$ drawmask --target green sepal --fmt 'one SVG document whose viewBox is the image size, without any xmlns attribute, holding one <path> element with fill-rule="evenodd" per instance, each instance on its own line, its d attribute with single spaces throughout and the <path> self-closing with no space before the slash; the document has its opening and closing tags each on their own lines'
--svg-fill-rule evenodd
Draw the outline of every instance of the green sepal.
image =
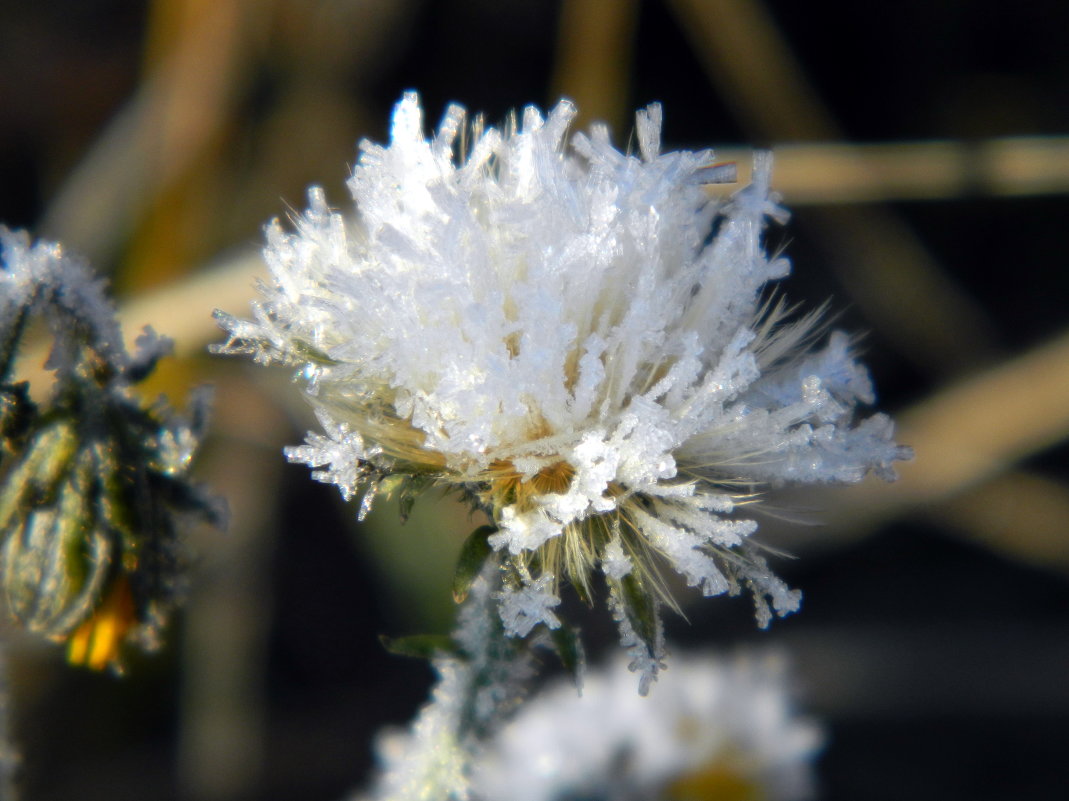
<svg viewBox="0 0 1069 801">
<path fill-rule="evenodd" d="M 633 629 L 652 651 L 657 638 L 657 609 L 655 600 L 645 588 L 639 578 L 631 572 L 620 579 L 621 593 L 625 612 Z"/>
<path fill-rule="evenodd" d="M 37 408 L 29 396 L 29 384 L 25 381 L 12 384 L 0 384 L 0 437 L 4 438 L 0 446 L 0 451 L 7 450 L 18 452 L 24 445 L 32 430 L 37 418 Z"/>
<path fill-rule="evenodd" d="M 453 595 L 456 602 L 461 603 L 465 600 L 475 579 L 480 573 L 488 557 L 493 553 L 493 549 L 488 540 L 490 536 L 498 530 L 494 525 L 484 525 L 479 527 L 466 539 L 459 554 L 453 580 Z"/>
<path fill-rule="evenodd" d="M 459 655 L 457 645 L 449 635 L 413 635 L 398 637 L 390 637 L 386 635 L 380 635 L 378 639 L 387 652 L 395 655 L 429 660 L 440 655 Z"/>
<path fill-rule="evenodd" d="M 413 507 L 418 496 L 433 483 L 432 477 L 425 475 L 409 475 L 398 491 L 398 501 L 400 518 L 402 523 L 406 522 L 410 515 Z"/>
<path fill-rule="evenodd" d="M 562 665 L 572 676 L 577 685 L 581 685 L 584 662 L 582 644 L 577 630 L 563 623 L 559 627 L 550 631 L 551 640 Z"/>
<path fill-rule="evenodd" d="M 306 341 L 294 337 L 290 342 L 292 350 L 299 356 L 315 364 L 322 366 L 334 366 L 340 363 L 331 357 L 323 351 Z"/>
<path fill-rule="evenodd" d="M 434 476 L 412 472 L 404 472 L 404 466 L 399 464 L 394 466 L 401 471 L 388 474 L 379 479 L 375 485 L 373 490 L 376 495 L 393 498 L 396 494 L 399 507 L 400 519 L 402 523 L 406 522 L 411 513 L 417 497 L 433 484 Z"/>
</svg>

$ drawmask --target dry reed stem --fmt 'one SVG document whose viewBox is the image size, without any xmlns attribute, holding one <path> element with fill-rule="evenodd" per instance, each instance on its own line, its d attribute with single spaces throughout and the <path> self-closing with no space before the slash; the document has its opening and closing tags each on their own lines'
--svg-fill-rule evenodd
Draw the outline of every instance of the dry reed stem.
<svg viewBox="0 0 1069 801">
<path fill-rule="evenodd" d="M 913 233 L 898 218 L 881 208 L 811 209 L 800 219 L 814 229 L 813 238 L 833 255 L 828 261 L 867 315 L 902 354 L 920 368 L 937 375 L 962 372 L 989 360 L 993 341 L 983 311 L 949 279 Z M 829 109 L 822 103 L 763 4 L 753 0 L 669 0 L 711 82 L 755 135 L 773 142 L 842 139 L 841 132 Z"/>
<path fill-rule="evenodd" d="M 628 103 L 634 34 L 638 11 L 636 0 L 570 0 L 562 3 L 550 102 L 559 97 L 568 97 L 576 103 L 580 116 L 575 125 L 585 128 L 591 122 L 599 121 L 608 123 L 617 137 L 625 136 L 630 127 Z"/>
<path fill-rule="evenodd" d="M 784 144 L 773 147 L 775 158 L 774 184 L 789 207 L 829 204 L 847 204 L 918 200 L 947 200 L 973 196 L 1014 197 L 1069 193 L 1069 137 L 1056 137 L 1005 137 L 967 143 L 956 141 L 932 141 L 864 144 L 834 143 Z M 718 157 L 739 162 L 739 182 L 745 184 L 749 179 L 752 149 L 743 147 L 717 148 Z"/>
<path fill-rule="evenodd" d="M 805 539 L 837 541 L 842 534 L 863 535 L 882 523 L 907 514 L 925 514 L 966 534 L 972 540 L 1022 561 L 1069 568 L 1069 489 L 1049 479 L 1011 469 L 1021 461 L 1069 437 L 1069 330 L 1054 339 L 996 367 L 950 386 L 900 414 L 898 441 L 913 445 L 916 459 L 899 467 L 900 479 L 891 485 L 872 479 L 848 490 L 826 490 L 793 499 L 800 505 L 820 508 L 826 526 Z"/>
<path fill-rule="evenodd" d="M 1046 477 L 1021 471 L 1016 471 L 979 484 L 928 510 L 928 516 L 973 541 L 1010 558 L 1041 567 L 1069 571 L 1069 488 Z"/>
<path fill-rule="evenodd" d="M 42 233 L 87 256 L 95 264 L 107 264 L 154 199 L 184 173 L 216 133 L 221 114 L 236 83 L 232 74 L 241 64 L 241 49 L 234 42 L 241 34 L 242 5 L 250 0 L 223 0 L 219 2 L 198 2 L 197 14 L 191 14 L 189 33 L 143 80 L 137 93 L 109 124 L 51 204 L 40 226 Z"/>
</svg>

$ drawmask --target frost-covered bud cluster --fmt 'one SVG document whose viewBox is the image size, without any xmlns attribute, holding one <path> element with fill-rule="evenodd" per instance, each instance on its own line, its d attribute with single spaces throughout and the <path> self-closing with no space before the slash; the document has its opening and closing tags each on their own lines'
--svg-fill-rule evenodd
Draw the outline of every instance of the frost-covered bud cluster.
<svg viewBox="0 0 1069 801">
<path fill-rule="evenodd" d="M 206 396 L 194 403 L 192 423 L 175 417 L 161 402 L 146 408 L 130 387 L 148 375 L 171 344 L 148 329 L 138 340 L 138 352 L 129 356 L 102 286 L 80 262 L 65 255 L 55 243 L 31 244 L 27 235 L 0 228 L 0 537 L 0 582 L 8 612 L 27 629 L 67 644 L 70 661 L 96 668 L 121 668 L 123 645 L 155 646 L 167 615 L 176 603 L 182 569 L 175 517 L 186 512 L 220 523 L 222 513 L 216 502 L 188 483 L 187 473 L 206 418 Z M 56 373 L 52 397 L 44 409 L 31 401 L 27 383 L 10 381 L 17 349 L 29 321 L 42 318 L 54 339 L 47 367 Z"/>
<path fill-rule="evenodd" d="M 568 135 L 575 108 L 563 101 L 546 116 L 531 106 L 503 129 L 466 124 L 464 110 L 451 105 L 433 138 L 426 139 L 417 95 L 408 93 L 395 107 L 389 146 L 364 142 L 349 185 L 356 207 L 349 214 L 331 210 L 321 190 L 310 190 L 310 209 L 288 230 L 272 222 L 264 254 L 272 276 L 250 322 L 218 313 L 231 340 L 219 349 L 297 368 L 323 428 L 286 454 L 315 468 L 314 478 L 338 485 L 346 499 L 362 492 L 365 511 L 376 494 L 438 484 L 454 488 L 488 514 L 496 528 L 488 543 L 507 571 L 499 607 L 507 632 L 523 637 L 539 624 L 556 627 L 560 584 L 567 579 L 584 598 L 593 598 L 592 576 L 600 571 L 634 668 L 652 678 L 664 657 L 658 608 L 667 600 L 662 570 L 671 569 L 706 596 L 751 591 L 760 625 L 797 609 L 800 596 L 772 574 L 753 536 L 756 526 L 743 504 L 786 482 L 855 482 L 871 470 L 891 479 L 893 462 L 908 453 L 893 442 L 889 417 L 858 415 L 857 407 L 875 400 L 868 373 L 853 357 L 848 336 L 834 332 L 823 347 L 813 348 L 814 316 L 788 322 L 785 306 L 768 301 L 765 285 L 788 275 L 788 260 L 767 255 L 761 241 L 767 220 L 786 217 L 770 191 L 770 155 L 757 155 L 752 183 L 725 200 L 711 197 L 707 184 L 721 173 L 711 151 L 660 152 L 661 110 L 656 104 L 637 114 L 637 154 L 614 149 L 604 126 Z"/>
<path fill-rule="evenodd" d="M 739 655 L 732 658 L 679 654 L 649 699 L 635 694 L 625 659 L 587 674 L 581 696 L 570 682 L 560 681 L 537 694 L 487 744 L 473 762 L 470 797 L 479 801 L 566 801 L 573 798 L 600 801 L 647 801 L 675 799 L 766 799 L 780 801 L 810 797 L 813 787 L 813 761 L 823 741 L 818 725 L 795 714 L 783 661 L 775 655 Z"/>
</svg>

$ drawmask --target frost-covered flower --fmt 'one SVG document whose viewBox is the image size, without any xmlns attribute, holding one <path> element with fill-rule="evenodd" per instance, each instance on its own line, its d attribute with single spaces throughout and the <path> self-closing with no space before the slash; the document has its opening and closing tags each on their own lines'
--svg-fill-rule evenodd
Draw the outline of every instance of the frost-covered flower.
<svg viewBox="0 0 1069 801">
<path fill-rule="evenodd" d="M 395 107 L 389 146 L 363 142 L 349 186 L 357 208 L 348 216 L 330 209 L 320 188 L 310 190 L 310 208 L 288 232 L 277 221 L 268 226 L 264 255 L 272 275 L 249 322 L 218 313 L 231 339 L 220 350 L 296 367 L 323 428 L 286 454 L 315 468 L 314 478 L 338 485 L 346 499 L 363 490 L 363 511 L 379 492 L 411 493 L 432 483 L 456 489 L 489 515 L 496 527 L 488 542 L 509 569 L 500 607 L 507 632 L 522 637 L 540 622 L 555 628 L 560 581 L 567 579 L 589 599 L 592 575 L 600 570 L 635 669 L 651 678 L 663 658 L 658 607 L 669 600 L 659 571 L 666 565 L 707 596 L 751 590 L 761 626 L 798 608 L 799 595 L 770 572 L 744 507 L 768 488 L 792 482 L 854 482 L 872 470 L 887 478 L 906 452 L 892 441 L 892 422 L 881 413 L 862 419 L 855 408 L 874 401 L 872 385 L 842 332 L 814 349 L 814 315 L 790 322 L 785 305 L 768 299 L 765 284 L 788 275 L 788 260 L 767 255 L 761 242 L 766 220 L 786 217 L 769 190 L 771 158 L 758 154 L 752 184 L 724 200 L 713 198 L 706 185 L 717 172 L 712 151 L 660 152 L 661 110 L 657 104 L 637 114 L 638 154 L 625 154 L 612 147 L 605 126 L 567 137 L 575 109 L 563 100 L 545 117 L 531 106 L 501 130 L 475 123 L 467 139 L 464 110 L 451 105 L 433 139 L 425 138 L 419 98 L 410 92 Z"/>
<path fill-rule="evenodd" d="M 625 659 L 616 661 L 607 668 L 588 672 L 581 697 L 570 682 L 559 681 L 534 697 L 494 736 L 473 762 L 471 789 L 474 798 L 487 801 L 565 801 L 572 798 L 596 801 L 665 801 L 703 798 L 788 800 L 810 797 L 812 789 L 812 763 L 823 741 L 818 725 L 795 714 L 783 659 L 773 654 L 737 655 L 731 658 L 678 654 L 649 699 L 635 695 Z"/>
<path fill-rule="evenodd" d="M 202 392 L 195 398 L 189 422 L 174 414 L 161 399 L 147 406 L 133 389 L 171 348 L 171 343 L 148 328 L 137 340 L 136 353 L 129 354 L 102 284 L 81 261 L 66 254 L 58 243 L 30 241 L 29 235 L 0 227 L 0 593 L 7 612 L 30 631 L 67 644 L 69 661 L 96 669 L 122 669 L 125 646 L 133 644 L 150 649 L 158 646 L 163 625 L 182 595 L 185 561 L 178 531 L 180 516 L 196 516 L 221 525 L 226 514 L 220 504 L 190 482 L 188 472 L 205 428 L 208 397 Z M 11 381 L 18 347 L 31 321 L 42 321 L 54 340 L 46 367 L 56 374 L 50 400 L 40 406 L 32 400 L 27 383 Z"/>
</svg>

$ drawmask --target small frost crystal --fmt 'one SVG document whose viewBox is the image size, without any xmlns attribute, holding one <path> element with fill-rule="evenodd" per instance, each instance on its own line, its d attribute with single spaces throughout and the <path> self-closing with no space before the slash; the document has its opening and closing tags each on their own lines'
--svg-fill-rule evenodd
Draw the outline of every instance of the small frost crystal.
<svg viewBox="0 0 1069 801">
<path fill-rule="evenodd" d="M 316 469 L 315 478 L 337 484 L 346 497 L 364 491 L 364 510 L 378 492 L 401 491 L 403 499 L 432 482 L 453 488 L 490 516 L 497 529 L 488 542 L 507 571 L 501 606 L 506 632 L 521 637 L 539 622 L 555 627 L 556 586 L 565 578 L 590 599 L 592 574 L 600 570 L 636 668 L 653 675 L 662 660 L 659 609 L 667 601 L 659 571 L 667 565 L 707 596 L 750 590 L 761 626 L 798 608 L 799 596 L 771 573 L 740 502 L 787 482 L 856 482 L 870 470 L 892 479 L 892 462 L 909 454 L 892 440 L 892 422 L 885 416 L 858 417 L 856 406 L 875 400 L 868 375 L 851 354 L 848 336 L 834 332 L 824 348 L 813 349 L 815 316 L 788 322 L 786 307 L 768 300 L 765 285 L 789 274 L 787 259 L 767 256 L 761 241 L 767 218 L 786 218 L 769 189 L 771 158 L 758 153 L 752 183 L 727 200 L 712 199 L 705 184 L 720 173 L 711 151 L 660 152 L 661 110 L 656 104 L 637 114 L 637 155 L 614 149 L 604 126 L 568 136 L 575 108 L 563 101 L 545 117 L 532 106 L 502 130 L 474 125 L 468 140 L 463 109 L 451 105 L 433 139 L 426 140 L 418 97 L 410 92 L 395 107 L 389 146 L 364 142 L 349 186 L 356 205 L 351 216 L 332 211 L 317 187 L 292 233 L 272 222 L 264 254 L 272 275 L 250 322 L 217 313 L 231 340 L 219 350 L 296 367 L 324 429 L 286 454 Z"/>
</svg>

